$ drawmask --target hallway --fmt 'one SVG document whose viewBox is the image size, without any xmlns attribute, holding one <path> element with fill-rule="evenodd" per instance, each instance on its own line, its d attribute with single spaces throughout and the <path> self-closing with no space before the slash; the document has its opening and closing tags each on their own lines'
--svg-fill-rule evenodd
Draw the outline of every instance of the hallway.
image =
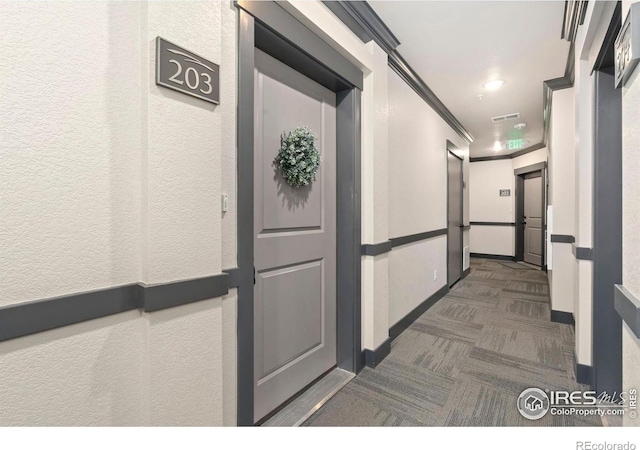
<svg viewBox="0 0 640 450">
<path fill-rule="evenodd" d="M 589 389 L 575 381 L 573 326 L 550 322 L 548 286 L 546 273 L 512 262 L 474 258 L 471 262 L 471 274 L 452 288 L 451 292 L 427 311 L 393 342 L 391 354 L 375 369 L 366 368 L 306 422 L 304 426 L 598 426 L 602 423 L 598 417 L 558 416 L 549 415 L 538 421 L 525 420 L 516 410 L 516 398 L 525 389 L 531 387 L 572 390 Z"/>
</svg>

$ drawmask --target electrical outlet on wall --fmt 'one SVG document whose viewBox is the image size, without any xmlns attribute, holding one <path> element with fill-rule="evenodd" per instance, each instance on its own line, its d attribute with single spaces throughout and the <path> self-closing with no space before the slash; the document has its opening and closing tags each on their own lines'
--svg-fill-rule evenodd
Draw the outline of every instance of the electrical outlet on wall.
<svg viewBox="0 0 640 450">
<path fill-rule="evenodd" d="M 437 281 L 438 273 L 437 275 L 437 270 L 434 270 L 433 276 L 433 280 L 436 281 Z"/>
</svg>

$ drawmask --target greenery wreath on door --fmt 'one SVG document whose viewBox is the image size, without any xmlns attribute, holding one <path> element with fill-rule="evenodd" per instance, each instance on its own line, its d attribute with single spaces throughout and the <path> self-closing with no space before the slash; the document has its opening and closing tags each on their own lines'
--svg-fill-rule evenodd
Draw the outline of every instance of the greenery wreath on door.
<svg viewBox="0 0 640 450">
<path fill-rule="evenodd" d="M 281 147 L 274 161 L 275 166 L 281 171 L 282 176 L 289 185 L 297 188 L 307 186 L 314 181 L 321 162 L 321 158 L 316 145 L 316 136 L 307 126 L 298 127 L 289 133 L 283 132 L 281 136 Z"/>
</svg>

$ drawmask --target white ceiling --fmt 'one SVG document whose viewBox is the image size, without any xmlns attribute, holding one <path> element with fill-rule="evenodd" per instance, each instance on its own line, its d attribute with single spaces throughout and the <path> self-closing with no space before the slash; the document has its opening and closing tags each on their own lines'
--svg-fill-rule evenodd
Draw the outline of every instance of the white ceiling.
<svg viewBox="0 0 640 450">
<path fill-rule="evenodd" d="M 531 145 L 541 142 L 543 126 L 543 81 L 563 76 L 570 44 L 560 38 L 564 6 L 564 1 L 383 1 L 369 0 L 370 4 L 401 42 L 397 49 L 400 53 L 475 139 L 470 148 L 472 157 L 506 154 L 517 150 L 494 150 L 494 144 L 521 137 Z M 519 112 L 521 118 L 494 124 L 491 117 Z M 505 80 L 505 84 L 498 90 L 488 91 L 482 87 L 486 82 L 495 79 Z M 513 125 L 522 122 L 527 124 L 523 134 L 515 129 Z M 477 95 L 484 95 L 480 101 Z"/>
</svg>

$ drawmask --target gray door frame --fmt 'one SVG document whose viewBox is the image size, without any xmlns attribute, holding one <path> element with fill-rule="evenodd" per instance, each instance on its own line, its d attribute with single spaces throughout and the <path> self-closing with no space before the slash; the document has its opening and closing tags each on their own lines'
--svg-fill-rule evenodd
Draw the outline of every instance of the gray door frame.
<svg viewBox="0 0 640 450">
<path fill-rule="evenodd" d="M 253 229 L 254 220 L 254 57 L 256 48 L 262 50 L 336 93 L 337 99 L 337 361 L 337 367 L 356 373 L 362 369 L 361 336 L 361 266 L 360 122 L 361 92 L 363 85 L 362 71 L 345 58 L 274 1 L 237 1 L 238 13 L 238 47 L 237 190 L 237 231 L 239 278 L 237 322 L 237 424 L 241 426 L 254 426 L 254 319 L 253 315 L 254 265 Z"/>
<path fill-rule="evenodd" d="M 620 393 L 622 389 L 622 320 L 614 307 L 615 284 L 622 284 L 623 247 L 622 222 L 622 89 L 616 89 L 614 80 L 615 48 L 615 40 L 621 27 L 621 6 L 618 2 L 597 58 L 593 73 L 595 86 L 594 105 L 593 192 L 593 288 L 593 336 L 591 385 L 597 392 Z"/>
<path fill-rule="evenodd" d="M 450 287 L 462 278 L 462 275 L 464 271 L 464 238 L 463 236 L 464 220 L 464 158 L 456 154 L 455 151 L 459 149 L 450 141 L 446 140 L 447 169 L 447 213 L 447 256 L 446 260 L 447 266 L 447 286 Z M 461 173 L 460 190 L 461 194 L 460 199 L 461 222 L 460 227 L 460 241 L 461 255 L 460 260 L 461 264 L 460 271 L 461 277 L 453 282 L 451 282 L 448 267 L 449 269 L 449 246 L 450 238 L 448 234 L 449 226 L 449 181 L 448 158 L 448 154 L 451 154 L 461 161 L 462 169 Z"/>
<path fill-rule="evenodd" d="M 541 234 L 542 249 L 541 250 L 541 269 L 546 271 L 546 248 L 547 242 L 546 238 L 547 222 L 546 218 L 547 200 L 547 163 L 543 162 L 520 168 L 514 170 L 515 182 L 516 217 L 515 242 L 515 261 L 524 261 L 524 225 L 521 220 L 524 215 L 524 175 L 540 170 L 542 179 L 541 186 L 542 191 L 541 214 L 542 221 Z"/>
</svg>

